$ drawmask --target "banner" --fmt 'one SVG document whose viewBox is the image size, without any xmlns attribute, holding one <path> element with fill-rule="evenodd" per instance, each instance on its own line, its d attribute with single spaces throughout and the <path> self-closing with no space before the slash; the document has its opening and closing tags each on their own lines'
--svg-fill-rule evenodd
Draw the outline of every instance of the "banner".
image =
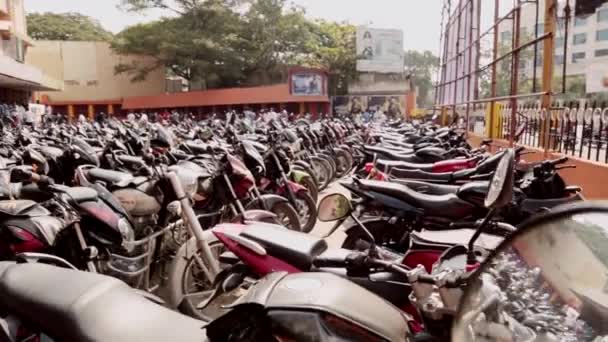
<svg viewBox="0 0 608 342">
<path fill-rule="evenodd" d="M 364 72 L 391 73 L 404 73 L 404 56 L 403 33 L 401 30 L 384 29 L 374 29 L 363 26 L 357 27 L 357 36 L 356 47 L 358 59 L 357 62 L 357 71 Z"/>
<path fill-rule="evenodd" d="M 324 85 L 325 79 L 322 74 L 314 73 L 298 73 L 291 75 L 291 94 L 298 96 L 317 96 L 324 95 L 325 83 Z"/>
</svg>

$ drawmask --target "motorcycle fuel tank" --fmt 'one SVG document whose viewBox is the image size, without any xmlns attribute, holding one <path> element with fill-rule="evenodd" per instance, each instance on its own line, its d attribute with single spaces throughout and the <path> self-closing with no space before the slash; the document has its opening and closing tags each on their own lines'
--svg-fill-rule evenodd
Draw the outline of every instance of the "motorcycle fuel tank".
<svg viewBox="0 0 608 342">
<path fill-rule="evenodd" d="M 162 207 L 155 197 L 149 195 L 144 192 L 137 189 L 121 189 L 113 192 L 113 194 L 131 216 L 144 216 L 157 214 Z"/>
<path fill-rule="evenodd" d="M 401 311 L 381 298 L 350 281 L 329 273 L 298 273 L 290 274 L 283 272 L 278 272 L 265 277 L 251 290 L 233 305 L 234 306 L 247 303 L 254 303 L 262 305 L 272 314 L 272 310 L 288 310 L 317 312 L 329 314 L 368 331 L 388 341 L 404 341 L 409 333 L 407 319 Z"/>
</svg>

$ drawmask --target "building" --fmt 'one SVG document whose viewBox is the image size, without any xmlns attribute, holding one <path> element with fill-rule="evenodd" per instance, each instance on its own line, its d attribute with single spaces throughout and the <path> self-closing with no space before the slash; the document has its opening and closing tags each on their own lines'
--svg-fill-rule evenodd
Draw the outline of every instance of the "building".
<svg viewBox="0 0 608 342">
<path fill-rule="evenodd" d="M 565 28 L 565 20 L 561 17 L 557 22 L 557 29 L 555 43 L 554 63 L 556 70 L 556 75 L 561 75 L 561 69 L 566 62 L 567 76 L 586 75 L 590 65 L 598 63 L 608 63 L 608 2 L 603 5 L 598 8 L 594 14 L 586 17 L 573 17 L 570 21 L 567 40 L 567 56 L 564 56 Z M 539 10 L 540 18 L 537 23 L 536 16 L 536 9 L 534 4 L 527 4 L 522 7 L 521 18 L 521 36 L 529 39 L 534 38 L 536 28 L 540 37 L 544 32 L 544 20 L 542 16 L 544 12 L 544 2 L 541 1 Z M 520 63 L 520 70 L 526 76 L 531 77 L 533 73 L 533 63 L 537 69 L 536 75 L 540 78 L 543 59 L 543 45 L 538 43 L 538 51 L 535 63 L 531 62 L 533 58 L 523 58 Z M 512 38 L 512 22 L 508 20 L 500 24 L 499 39 L 499 44 L 505 46 L 511 46 Z M 563 11 L 559 10 L 558 14 L 563 15 Z M 526 50 L 530 54 L 531 48 Z"/>
<path fill-rule="evenodd" d="M 29 102 L 33 91 L 42 90 L 56 90 L 61 89 L 61 83 L 48 76 L 39 69 L 27 63 L 26 57 L 34 44 L 27 34 L 26 25 L 26 19 L 23 4 L 23 0 L 0 0 L 0 34 L 2 39 L 0 41 L 0 102 L 9 104 L 16 103 L 24 104 Z"/>
<path fill-rule="evenodd" d="M 157 95 L 165 92 L 165 68 L 158 68 L 150 72 L 144 81 L 138 82 L 132 82 L 130 76 L 126 74 L 115 75 L 115 66 L 124 63 L 148 63 L 153 61 L 148 57 L 142 56 L 123 56 L 114 53 L 108 42 L 52 41 L 36 41 L 35 47 L 31 49 L 27 57 L 27 62 L 38 67 L 53 77 L 63 82 L 63 90 L 58 92 L 40 92 L 36 95 L 41 102 L 52 106 L 55 113 L 66 114 L 71 118 L 78 115 L 83 114 L 93 117 L 96 113 L 103 112 L 111 114 L 120 113 L 124 97 Z"/>
</svg>

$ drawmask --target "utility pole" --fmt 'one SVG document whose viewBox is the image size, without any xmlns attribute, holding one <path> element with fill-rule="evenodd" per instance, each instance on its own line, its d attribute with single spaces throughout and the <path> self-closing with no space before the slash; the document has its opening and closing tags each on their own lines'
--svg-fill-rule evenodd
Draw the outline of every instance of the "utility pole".
<svg viewBox="0 0 608 342">
<path fill-rule="evenodd" d="M 557 0 L 545 0 L 544 31 L 545 33 L 550 35 L 544 40 L 543 55 L 542 86 L 542 90 L 545 94 L 542 97 L 542 110 L 544 110 L 546 114 L 541 127 L 541 141 L 546 153 L 551 144 L 550 139 L 551 105 L 551 99 L 554 63 L 553 57 L 554 53 L 555 39 L 557 8 Z"/>
</svg>

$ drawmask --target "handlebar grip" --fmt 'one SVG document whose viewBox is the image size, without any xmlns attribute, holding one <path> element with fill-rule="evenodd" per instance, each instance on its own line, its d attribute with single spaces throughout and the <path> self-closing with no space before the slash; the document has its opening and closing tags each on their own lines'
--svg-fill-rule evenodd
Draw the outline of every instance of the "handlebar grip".
<svg viewBox="0 0 608 342">
<path fill-rule="evenodd" d="M 23 170 L 21 171 L 25 173 L 24 174 L 28 175 L 28 178 L 29 176 L 31 182 L 36 183 L 40 182 L 43 176 L 27 171 Z"/>
<path fill-rule="evenodd" d="M 37 183 L 42 186 L 46 186 L 53 185 L 54 183 L 53 179 L 47 176 L 43 175 L 40 175 L 39 174 Z"/>
<path fill-rule="evenodd" d="M 519 147 L 516 147 L 514 152 L 516 153 L 514 154 L 519 154 L 525 150 L 525 147 L 523 146 L 518 146 Z"/>
<path fill-rule="evenodd" d="M 435 284 L 436 282 L 435 278 L 433 276 L 429 275 L 421 274 L 422 275 L 418 275 L 417 281 L 422 283 L 431 284 Z"/>
<path fill-rule="evenodd" d="M 346 260 L 342 259 L 324 258 L 316 258 L 312 260 L 315 267 L 324 268 L 322 267 L 329 268 L 341 268 L 346 267 Z"/>
</svg>

